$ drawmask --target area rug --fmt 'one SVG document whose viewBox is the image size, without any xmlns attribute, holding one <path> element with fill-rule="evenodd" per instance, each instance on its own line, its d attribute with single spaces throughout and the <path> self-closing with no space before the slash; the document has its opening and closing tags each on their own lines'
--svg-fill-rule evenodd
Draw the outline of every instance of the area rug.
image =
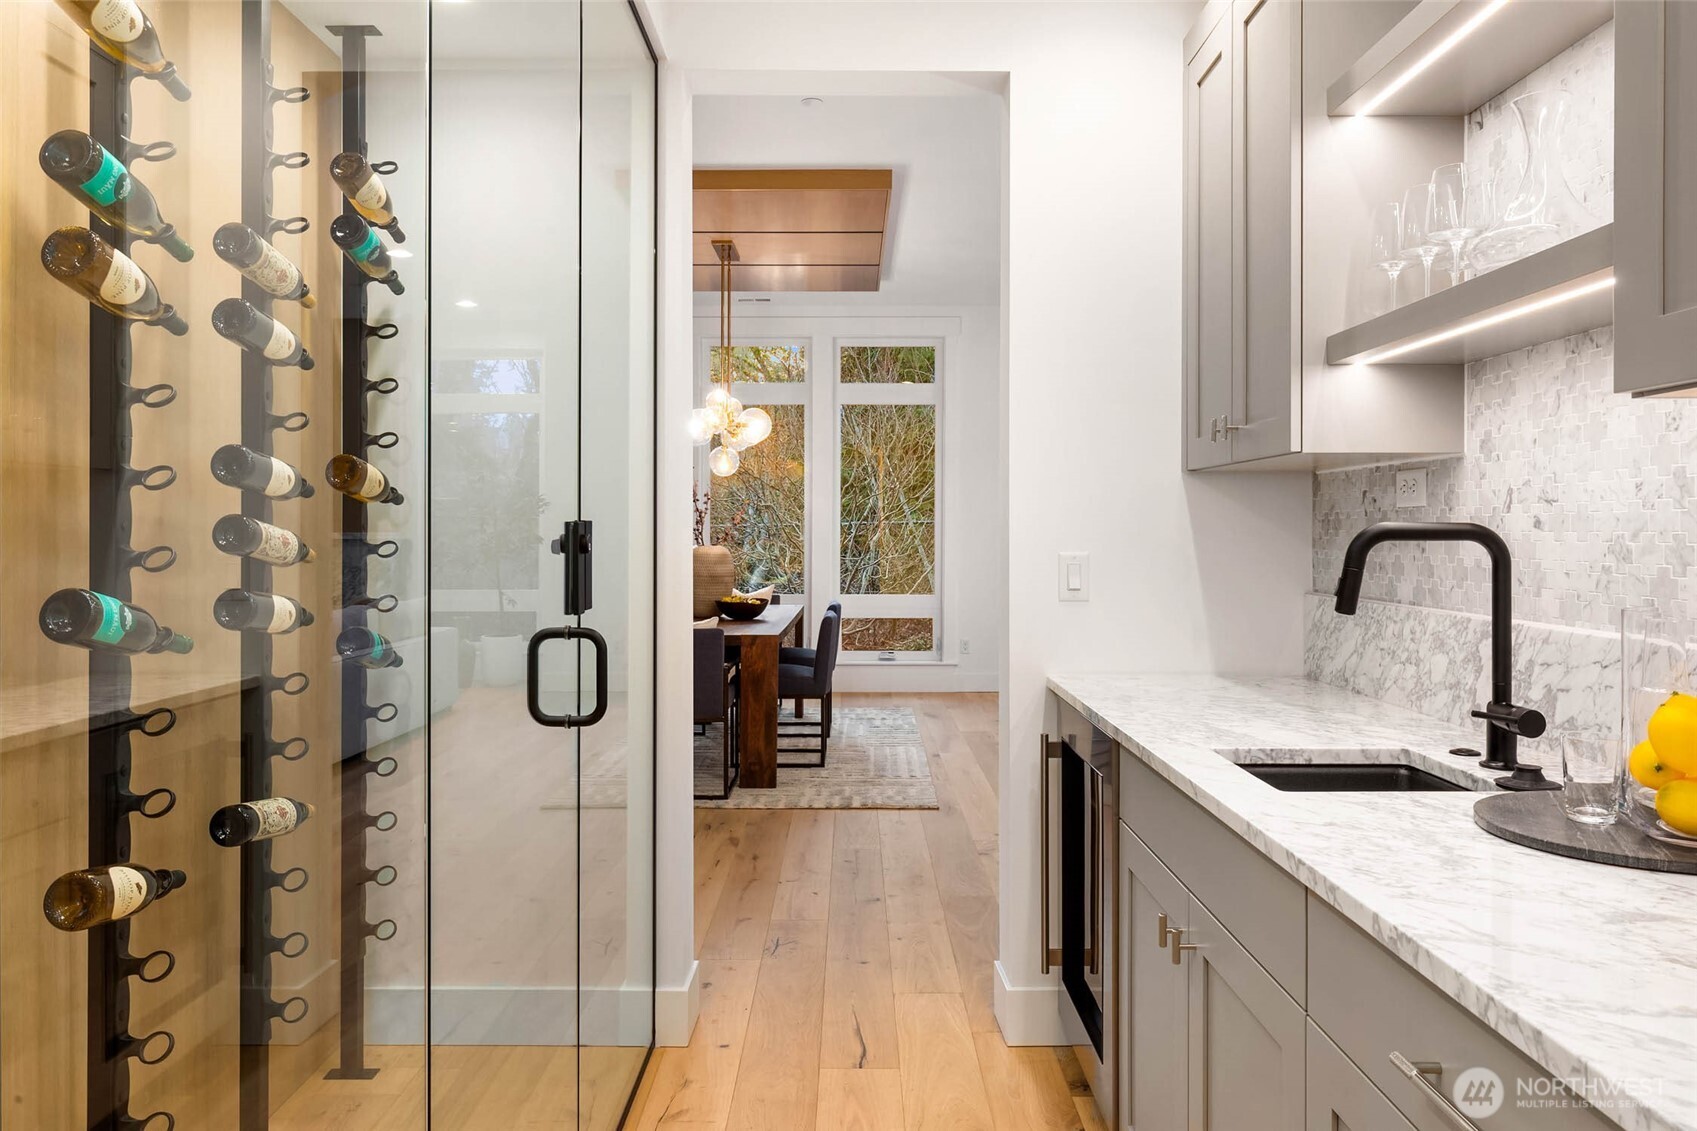
<svg viewBox="0 0 1697 1131">
<path fill-rule="evenodd" d="M 833 713 L 833 731 L 824 768 L 805 767 L 794 764 L 817 759 L 809 754 L 781 753 L 775 789 L 734 789 L 726 801 L 696 801 L 697 808 L 806 809 L 937 809 L 937 797 L 916 717 L 910 708 L 838 707 Z M 722 789 L 724 740 L 720 725 L 714 724 L 694 740 L 694 772 L 696 793 L 716 793 Z M 808 743 L 801 728 L 780 727 L 780 746 L 801 746 Z M 809 704 L 805 718 L 818 725 L 818 704 Z M 793 721 L 792 709 L 786 704 L 780 715 L 781 721 Z"/>
</svg>

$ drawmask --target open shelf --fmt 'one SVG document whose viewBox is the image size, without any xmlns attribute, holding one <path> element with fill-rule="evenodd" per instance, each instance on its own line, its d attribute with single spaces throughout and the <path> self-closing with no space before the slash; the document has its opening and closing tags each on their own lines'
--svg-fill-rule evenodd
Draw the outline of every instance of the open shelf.
<svg viewBox="0 0 1697 1131">
<path fill-rule="evenodd" d="M 1608 325 L 1613 321 L 1613 253 L 1611 223 L 1327 337 L 1326 359 L 1329 364 L 1368 363 L 1394 360 L 1400 364 L 1450 364 L 1470 362 Z"/>
<path fill-rule="evenodd" d="M 1466 115 L 1613 17 L 1613 0 L 1422 0 L 1332 83 L 1326 92 L 1330 116 L 1455 116 Z"/>
</svg>

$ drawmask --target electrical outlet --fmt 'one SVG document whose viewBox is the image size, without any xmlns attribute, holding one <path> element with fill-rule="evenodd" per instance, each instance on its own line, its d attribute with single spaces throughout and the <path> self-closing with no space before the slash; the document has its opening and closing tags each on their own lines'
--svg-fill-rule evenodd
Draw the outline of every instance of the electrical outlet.
<svg viewBox="0 0 1697 1131">
<path fill-rule="evenodd" d="M 965 638 L 961 638 L 959 642 L 959 650 L 960 654 L 965 655 L 970 653 L 970 641 Z"/>
<path fill-rule="evenodd" d="M 1396 504 L 1398 508 L 1418 508 L 1427 506 L 1427 470 L 1423 468 L 1400 470 L 1396 473 Z"/>
</svg>

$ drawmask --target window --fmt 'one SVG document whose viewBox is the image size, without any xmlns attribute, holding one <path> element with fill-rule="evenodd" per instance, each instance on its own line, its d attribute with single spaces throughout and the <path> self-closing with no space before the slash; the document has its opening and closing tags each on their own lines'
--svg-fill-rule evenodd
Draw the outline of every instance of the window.
<svg viewBox="0 0 1697 1131">
<path fill-rule="evenodd" d="M 734 547 L 738 589 L 746 591 L 772 584 L 780 594 L 805 594 L 806 550 L 805 406 L 800 404 L 764 405 L 773 418 L 773 432 L 764 442 L 742 452 L 738 474 L 715 480 L 711 486 L 710 542 Z"/>
</svg>

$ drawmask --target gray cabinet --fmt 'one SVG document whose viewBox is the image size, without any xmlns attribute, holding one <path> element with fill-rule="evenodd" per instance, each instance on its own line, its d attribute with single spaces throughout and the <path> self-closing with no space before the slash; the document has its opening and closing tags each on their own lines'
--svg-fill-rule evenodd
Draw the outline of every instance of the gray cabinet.
<svg viewBox="0 0 1697 1131">
<path fill-rule="evenodd" d="M 1187 1090 L 1182 1086 L 1186 1073 L 1188 994 L 1184 967 L 1173 964 L 1168 946 L 1172 932 L 1188 929 L 1190 896 L 1176 878 L 1122 822 L 1120 826 L 1119 957 L 1119 1124 L 1122 1131 L 1187 1131 Z"/>
<path fill-rule="evenodd" d="M 1697 387 L 1697 213 L 1688 204 L 1697 194 L 1697 5 L 1675 0 L 1639 0 L 1615 6 L 1616 153 L 1615 256 L 1615 387 L 1618 392 L 1643 393 Z"/>
<path fill-rule="evenodd" d="M 1183 367 L 1186 465 L 1194 470 L 1232 462 L 1230 436 L 1224 426 L 1233 411 L 1236 355 L 1233 321 L 1234 283 L 1234 229 L 1232 64 L 1233 27 L 1217 3 L 1206 10 L 1203 21 L 1214 21 L 1186 62 L 1184 99 L 1185 155 Z"/>
<path fill-rule="evenodd" d="M 1317 1026 L 1309 1020 L 1306 1031 L 1307 1131 L 1414 1131 L 1413 1127 Z"/>
</svg>

